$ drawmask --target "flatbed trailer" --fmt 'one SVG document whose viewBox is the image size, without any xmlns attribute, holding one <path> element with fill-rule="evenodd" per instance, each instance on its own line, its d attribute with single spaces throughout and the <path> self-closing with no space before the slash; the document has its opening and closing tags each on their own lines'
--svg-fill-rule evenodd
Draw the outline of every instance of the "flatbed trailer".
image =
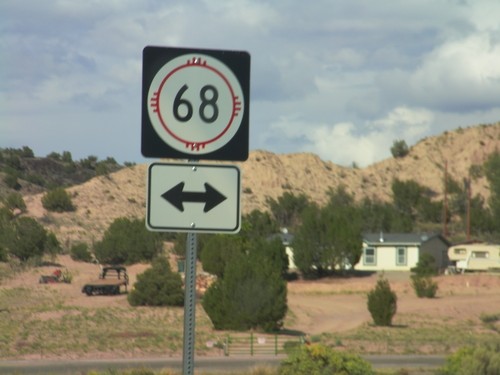
<svg viewBox="0 0 500 375">
<path fill-rule="evenodd" d="M 129 283 L 129 279 L 125 267 L 121 266 L 107 266 L 109 267 L 104 267 L 99 276 L 99 279 L 88 283 L 83 286 L 82 292 L 89 296 L 96 295 L 119 295 L 122 291 L 127 292 L 127 287 Z"/>
</svg>

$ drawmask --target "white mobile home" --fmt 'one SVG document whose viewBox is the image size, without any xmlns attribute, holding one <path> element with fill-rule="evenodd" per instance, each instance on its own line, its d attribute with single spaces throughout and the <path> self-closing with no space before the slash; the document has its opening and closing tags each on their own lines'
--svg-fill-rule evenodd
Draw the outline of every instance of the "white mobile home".
<svg viewBox="0 0 500 375">
<path fill-rule="evenodd" d="M 355 270 L 372 271 L 410 271 L 418 262 L 421 255 L 425 253 L 429 253 L 434 257 L 436 265 L 438 269 L 446 269 L 448 263 L 447 250 L 450 244 L 444 237 L 438 234 L 387 233 L 363 233 L 363 247 L 360 261 L 355 266 Z"/>
<path fill-rule="evenodd" d="M 500 269 L 500 245 L 496 244 L 480 243 L 468 243 L 466 244 L 460 244 L 452 246 L 448 249 L 448 256 L 451 264 L 451 268 L 458 272 L 473 271 L 485 271 L 497 269 Z"/>
</svg>

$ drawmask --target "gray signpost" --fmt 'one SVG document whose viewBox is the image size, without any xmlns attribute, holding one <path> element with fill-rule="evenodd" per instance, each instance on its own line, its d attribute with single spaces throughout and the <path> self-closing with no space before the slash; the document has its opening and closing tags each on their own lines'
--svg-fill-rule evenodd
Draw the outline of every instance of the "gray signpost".
<svg viewBox="0 0 500 375">
<path fill-rule="evenodd" d="M 249 102 L 250 80 L 250 56 L 247 52 L 157 47 L 147 47 L 143 51 L 142 137 L 141 152 L 146 157 L 153 157 L 195 160 L 234 160 L 245 161 L 248 157 Z M 148 170 L 148 190 L 146 224 L 149 230 L 187 232 L 185 283 L 183 368 L 183 375 L 194 375 L 196 292 L 197 232 L 236 233 L 240 230 L 240 173 L 238 167 L 221 165 L 203 165 L 191 162 L 186 164 L 171 164 L 153 163 Z"/>
<path fill-rule="evenodd" d="M 186 252 L 185 286 L 184 324 L 183 366 L 183 374 L 188 375 L 194 374 L 195 331 L 196 297 L 196 268 L 197 246 L 197 233 L 188 233 L 187 237 Z"/>
</svg>

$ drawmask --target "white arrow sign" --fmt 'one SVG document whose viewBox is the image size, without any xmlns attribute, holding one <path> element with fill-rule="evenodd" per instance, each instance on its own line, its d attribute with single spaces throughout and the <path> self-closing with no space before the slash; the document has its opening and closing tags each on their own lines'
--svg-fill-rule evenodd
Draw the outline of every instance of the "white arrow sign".
<svg viewBox="0 0 500 375">
<path fill-rule="evenodd" d="M 240 205 L 240 171 L 238 167 L 227 165 L 212 165 L 191 163 L 181 164 L 152 163 L 148 171 L 148 192 L 146 225 L 151 230 L 184 232 L 229 232 L 234 233 L 239 231 L 241 222 Z"/>
</svg>

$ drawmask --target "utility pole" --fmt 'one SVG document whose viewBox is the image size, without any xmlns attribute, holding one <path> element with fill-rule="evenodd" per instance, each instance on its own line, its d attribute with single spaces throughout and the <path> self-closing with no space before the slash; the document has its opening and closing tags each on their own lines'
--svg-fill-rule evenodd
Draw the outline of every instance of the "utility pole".
<svg viewBox="0 0 500 375">
<path fill-rule="evenodd" d="M 443 233 L 444 237 L 448 237 L 448 233 L 447 220 L 448 220 L 447 216 L 448 206 L 447 189 L 447 185 L 448 175 L 447 171 L 448 167 L 448 163 L 449 162 L 445 161 L 444 183 L 444 197 L 443 218 Z"/>
<path fill-rule="evenodd" d="M 470 241 L 470 226 L 471 206 L 471 184 L 470 175 L 468 178 L 464 180 L 466 190 L 467 198 L 466 228 L 466 233 L 467 241 Z"/>
</svg>

